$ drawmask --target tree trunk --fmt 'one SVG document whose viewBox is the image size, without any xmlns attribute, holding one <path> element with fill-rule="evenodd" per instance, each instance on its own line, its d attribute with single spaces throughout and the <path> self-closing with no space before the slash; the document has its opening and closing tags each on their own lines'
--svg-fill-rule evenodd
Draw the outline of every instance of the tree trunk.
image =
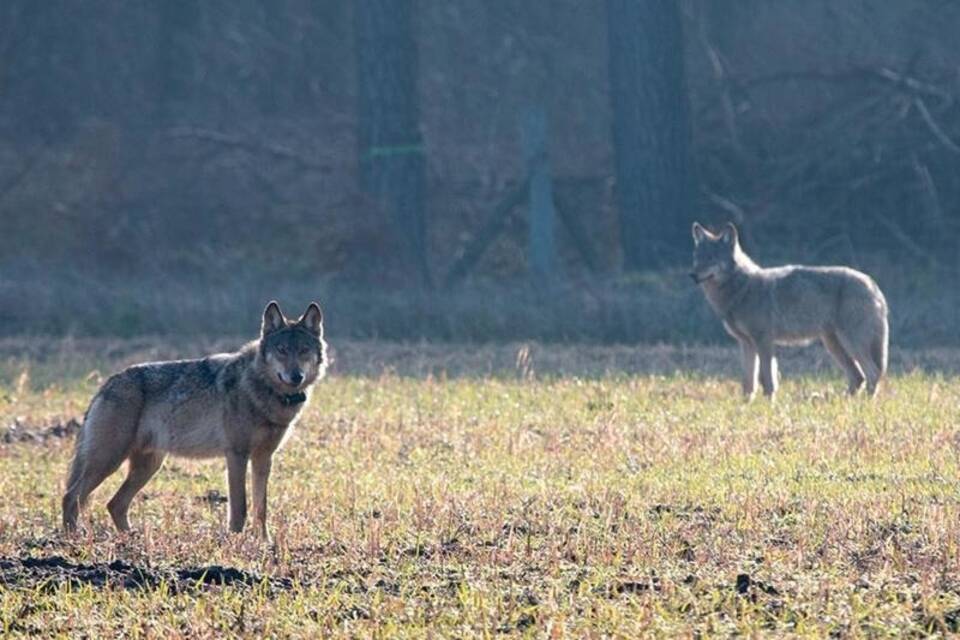
<svg viewBox="0 0 960 640">
<path fill-rule="evenodd" d="M 69 135 L 85 115 L 91 101 L 91 90 L 82 77 L 82 61 L 85 42 L 84 20 L 85 14 L 83 7 L 59 0 L 40 2 L 18 1 L 4 7 L 17 22 L 12 26 L 16 31 L 6 35 L 11 39 L 7 46 L 9 56 L 4 61 L 4 72 L 14 77 L 18 84 L 15 92 L 10 92 L 7 86 L 2 86 L 2 98 L 11 105 L 17 125 L 12 132 L 14 136 L 52 140 Z"/>
<path fill-rule="evenodd" d="M 176 121 L 179 114 L 190 97 L 194 62 L 194 55 L 189 49 L 189 42 L 199 19 L 201 8 L 198 0 L 165 0 L 158 4 L 158 27 L 155 65 L 155 96 L 154 103 L 159 120 L 165 124 Z"/>
<path fill-rule="evenodd" d="M 522 135 L 529 180 L 529 201 L 528 266 L 530 278 L 537 284 L 543 286 L 552 283 L 555 277 L 557 265 L 555 242 L 555 211 L 548 153 L 548 132 L 546 112 L 543 108 L 538 106 L 529 110 L 525 117 Z"/>
<path fill-rule="evenodd" d="M 677 263 L 688 251 L 688 228 L 692 215 L 689 106 L 684 73 L 684 50 L 680 10 L 676 0 L 607 0 L 610 90 L 612 107 L 617 199 L 620 211 L 620 236 L 626 270 L 649 269 Z"/>
<path fill-rule="evenodd" d="M 422 284 L 430 284 L 426 248 L 425 200 L 426 196 L 425 161 L 419 125 L 418 53 L 414 30 L 414 0 L 358 0 L 354 3 L 358 81 L 358 134 L 361 190 L 373 197 L 383 212 L 391 218 L 407 263 Z"/>
</svg>

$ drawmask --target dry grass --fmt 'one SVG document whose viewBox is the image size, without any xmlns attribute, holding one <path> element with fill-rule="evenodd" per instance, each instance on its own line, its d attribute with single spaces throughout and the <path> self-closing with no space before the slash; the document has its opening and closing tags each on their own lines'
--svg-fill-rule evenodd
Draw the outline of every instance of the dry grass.
<svg viewBox="0 0 960 640">
<path fill-rule="evenodd" d="M 623 375 L 610 366 L 584 367 L 590 377 L 548 375 L 545 370 L 573 374 L 576 362 L 643 360 L 643 350 L 601 354 L 539 348 L 526 358 L 509 349 L 438 355 L 435 365 L 420 359 L 419 376 L 368 375 L 379 366 L 416 374 L 409 348 L 343 346 L 340 372 L 324 382 L 275 466 L 271 494 L 272 546 L 226 532 L 224 507 L 211 492 L 224 490 L 223 463 L 171 460 L 135 503 L 130 517 L 139 532 L 123 537 L 110 530 L 104 504 L 120 473 L 95 494 L 85 536 L 67 541 L 56 533 L 62 478 L 72 442 L 66 437 L 0 445 L 0 577 L 0 629 L 23 634 L 219 637 L 223 635 L 484 636 L 506 633 L 556 637 L 721 634 L 867 635 L 947 632 L 960 630 L 960 488 L 958 478 L 960 381 L 939 374 L 901 373 L 893 378 L 877 401 L 847 400 L 837 376 L 797 375 L 790 368 L 778 403 L 741 404 L 734 381 L 722 375 L 659 371 Z M 49 425 L 81 413 L 96 384 L 70 356 L 58 356 L 68 375 L 58 375 L 35 351 L 31 382 L 14 375 L 17 361 L 9 352 L 3 372 L 0 424 Z M 219 586 L 173 578 L 175 571 L 213 566 L 233 567 L 275 581 Z M 55 557 L 82 564 L 118 562 L 97 580 L 71 566 L 47 571 L 21 566 L 20 559 Z M 450 364 L 485 360 L 491 365 L 478 376 L 444 377 L 438 371 Z M 126 580 L 135 567 L 152 577 L 145 586 Z M 710 373 L 729 352 L 705 352 Z M 118 362 L 142 352 L 128 345 Z"/>
</svg>

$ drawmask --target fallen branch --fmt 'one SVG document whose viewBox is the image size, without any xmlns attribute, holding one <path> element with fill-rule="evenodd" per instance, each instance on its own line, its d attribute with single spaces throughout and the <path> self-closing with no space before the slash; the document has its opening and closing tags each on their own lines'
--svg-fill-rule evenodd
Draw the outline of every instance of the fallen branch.
<svg viewBox="0 0 960 640">
<path fill-rule="evenodd" d="M 855 68 L 846 71 L 831 73 L 815 71 L 789 71 L 743 79 L 731 80 L 737 88 L 747 90 L 768 85 L 788 82 L 807 81 L 846 85 L 855 80 L 880 82 L 889 85 L 893 85 L 901 89 L 906 89 L 913 93 L 930 97 L 934 97 L 952 102 L 957 98 L 952 93 L 933 84 L 921 81 L 886 68 Z"/>
<path fill-rule="evenodd" d="M 526 202 L 529 190 L 529 179 L 524 179 L 498 206 L 463 254 L 453 265 L 445 281 L 445 286 L 449 288 L 456 284 L 470 272 L 491 243 L 498 237 L 503 230 L 510 213 L 518 206 Z"/>
<path fill-rule="evenodd" d="M 193 139 L 239 149 L 248 153 L 257 154 L 263 153 L 284 160 L 290 161 L 302 168 L 319 171 L 323 173 L 329 173 L 332 168 L 304 157 L 293 150 L 281 145 L 253 141 L 236 136 L 209 130 L 186 127 L 177 127 L 168 131 L 167 135 L 174 139 Z"/>
<path fill-rule="evenodd" d="M 950 138 L 937 123 L 933 118 L 923 100 L 919 97 L 914 99 L 914 103 L 923 120 L 933 134 L 946 148 L 955 153 L 960 153 L 960 146 L 953 142 Z"/>
</svg>

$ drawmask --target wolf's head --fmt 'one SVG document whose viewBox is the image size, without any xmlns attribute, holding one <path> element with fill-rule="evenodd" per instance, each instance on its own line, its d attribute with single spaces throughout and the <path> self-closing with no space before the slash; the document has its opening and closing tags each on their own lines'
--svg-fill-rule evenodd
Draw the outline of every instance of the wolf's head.
<svg viewBox="0 0 960 640">
<path fill-rule="evenodd" d="M 262 364 L 272 386 L 285 393 L 296 393 L 312 384 L 325 373 L 326 363 L 325 343 L 323 339 L 322 313 L 318 304 L 314 302 L 309 305 L 303 315 L 296 321 L 287 320 L 276 302 L 272 301 L 266 307 L 263 316 L 259 348 Z"/>
<path fill-rule="evenodd" d="M 697 222 L 693 222 L 692 233 L 694 242 L 693 265 L 690 275 L 696 284 L 702 284 L 710 281 L 721 282 L 731 274 L 736 266 L 738 256 L 740 252 L 737 228 L 731 223 L 727 223 L 719 233 L 712 233 Z"/>
</svg>

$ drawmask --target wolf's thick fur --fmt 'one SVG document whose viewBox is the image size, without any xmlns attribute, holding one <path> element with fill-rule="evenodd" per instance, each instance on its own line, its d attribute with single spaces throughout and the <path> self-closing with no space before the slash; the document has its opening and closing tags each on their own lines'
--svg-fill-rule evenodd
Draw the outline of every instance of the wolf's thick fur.
<svg viewBox="0 0 960 640">
<path fill-rule="evenodd" d="M 887 303 L 877 284 L 867 275 L 846 267 L 823 267 L 789 266 L 763 269 L 750 259 L 740 247 L 736 228 L 730 223 L 717 235 L 695 222 L 692 229 L 695 246 L 692 277 L 698 283 L 727 330 L 740 344 L 744 367 L 743 390 L 748 399 L 754 396 L 758 374 L 765 395 L 772 396 L 776 390 L 778 375 L 774 350 L 775 345 L 803 343 L 819 338 L 846 374 L 850 395 L 856 394 L 866 382 L 867 391 L 873 396 L 886 370 L 889 332 Z"/>
<path fill-rule="evenodd" d="M 249 460 L 252 466 L 254 515 L 258 533 L 266 537 L 266 496 L 272 456 L 285 439 L 305 402 L 313 384 L 325 374 L 326 358 L 321 309 L 313 302 L 298 321 L 287 321 L 274 301 L 265 308 L 260 338 L 234 353 L 212 355 L 203 359 L 137 364 L 109 378 L 92 400 L 79 433 L 62 503 L 64 530 L 75 530 L 78 516 L 92 491 L 128 459 L 128 476 L 107 506 L 118 531 L 130 529 L 127 515 L 132 499 L 158 470 L 167 454 L 195 458 L 225 456 L 228 470 L 230 530 L 241 531 L 246 519 L 246 471 Z"/>
</svg>

